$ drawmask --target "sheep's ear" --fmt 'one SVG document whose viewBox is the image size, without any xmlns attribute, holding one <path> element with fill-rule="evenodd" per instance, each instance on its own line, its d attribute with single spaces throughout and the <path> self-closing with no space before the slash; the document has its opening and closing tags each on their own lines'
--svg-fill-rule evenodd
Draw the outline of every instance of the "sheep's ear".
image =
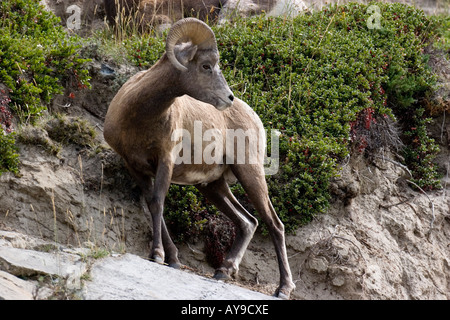
<svg viewBox="0 0 450 320">
<path fill-rule="evenodd" d="M 186 45 L 188 46 L 184 46 L 176 53 L 177 59 L 183 66 L 187 67 L 188 63 L 194 59 L 196 52 L 197 54 L 198 46 L 196 45 Z"/>
<path fill-rule="evenodd" d="M 186 50 L 186 55 L 188 59 L 188 61 L 192 61 L 198 49 L 198 46 L 196 45 L 194 45 L 192 46 Z"/>
</svg>

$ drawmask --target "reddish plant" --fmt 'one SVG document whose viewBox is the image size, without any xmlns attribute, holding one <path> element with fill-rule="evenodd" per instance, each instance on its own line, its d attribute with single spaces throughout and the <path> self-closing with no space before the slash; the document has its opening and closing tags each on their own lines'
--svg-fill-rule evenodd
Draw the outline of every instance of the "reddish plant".
<svg viewBox="0 0 450 320">
<path fill-rule="evenodd" d="M 373 108 L 369 107 L 361 111 L 358 115 L 355 121 L 350 122 L 350 134 L 352 142 L 355 144 L 357 149 L 359 153 L 363 153 L 366 149 L 368 145 L 367 139 L 370 134 L 370 130 L 373 124 L 376 124 L 377 122 L 375 118 L 375 112 Z"/>
<path fill-rule="evenodd" d="M 214 268 L 220 267 L 236 236 L 235 229 L 234 225 L 229 219 L 222 215 L 211 215 L 209 219 L 205 235 L 205 252 L 207 260 Z"/>
<path fill-rule="evenodd" d="M 13 132 L 13 123 L 12 121 L 13 117 L 11 111 L 9 107 L 9 102 L 10 104 L 11 100 L 9 97 L 8 91 L 9 91 L 5 86 L 1 85 L 0 86 L 0 124 L 2 128 L 6 133 L 10 133 Z"/>
</svg>

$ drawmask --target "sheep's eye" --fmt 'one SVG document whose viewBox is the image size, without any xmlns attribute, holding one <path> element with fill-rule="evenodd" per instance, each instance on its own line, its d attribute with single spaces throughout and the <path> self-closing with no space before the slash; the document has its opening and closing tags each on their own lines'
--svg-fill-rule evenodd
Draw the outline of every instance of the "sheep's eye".
<svg viewBox="0 0 450 320">
<path fill-rule="evenodd" d="M 206 64 L 205 64 L 201 67 L 205 70 L 211 70 L 211 66 Z"/>
</svg>

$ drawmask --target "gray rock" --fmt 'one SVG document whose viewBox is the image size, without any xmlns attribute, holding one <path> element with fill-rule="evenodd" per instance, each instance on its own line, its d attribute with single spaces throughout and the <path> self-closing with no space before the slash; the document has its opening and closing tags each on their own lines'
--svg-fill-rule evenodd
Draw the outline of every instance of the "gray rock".
<svg viewBox="0 0 450 320">
<path fill-rule="evenodd" d="M 91 280 L 84 283 L 83 298 L 89 300 L 157 300 L 161 299 L 180 300 L 234 300 L 238 299 L 247 300 L 267 300 L 276 298 L 209 278 L 203 277 L 181 270 L 177 270 L 145 260 L 135 255 L 127 254 L 117 257 L 110 257 L 96 262 L 91 269 Z"/>
<path fill-rule="evenodd" d="M 78 255 L 61 252 L 50 253 L 10 247 L 0 247 L 0 268 L 13 275 L 22 276 L 48 275 L 61 277 L 66 280 L 66 285 L 68 289 L 75 289 L 80 287 L 80 278 L 86 271 L 86 265 Z"/>
<path fill-rule="evenodd" d="M 36 289 L 35 285 L 27 281 L 23 280 L 8 273 L 0 271 L 0 300 L 33 300 Z"/>
</svg>

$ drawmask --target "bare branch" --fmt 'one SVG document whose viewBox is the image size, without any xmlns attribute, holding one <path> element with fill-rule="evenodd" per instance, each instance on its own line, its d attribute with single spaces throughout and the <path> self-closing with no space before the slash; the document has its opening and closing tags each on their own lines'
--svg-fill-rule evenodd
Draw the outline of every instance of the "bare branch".
<svg viewBox="0 0 450 320">
<path fill-rule="evenodd" d="M 379 156 L 375 155 L 375 157 L 384 160 L 382 161 L 387 161 L 392 163 L 400 167 L 404 170 L 412 177 L 412 174 L 410 170 L 404 165 L 400 163 L 389 158 L 385 158 L 384 156 Z"/>
<path fill-rule="evenodd" d="M 432 214 L 432 219 L 430 223 L 430 229 L 433 229 L 433 225 L 435 220 L 434 203 L 431 200 L 427 193 L 420 187 L 415 183 L 413 181 L 407 180 L 406 181 L 411 184 L 412 184 L 418 188 L 428 199 L 431 204 Z"/>
</svg>

